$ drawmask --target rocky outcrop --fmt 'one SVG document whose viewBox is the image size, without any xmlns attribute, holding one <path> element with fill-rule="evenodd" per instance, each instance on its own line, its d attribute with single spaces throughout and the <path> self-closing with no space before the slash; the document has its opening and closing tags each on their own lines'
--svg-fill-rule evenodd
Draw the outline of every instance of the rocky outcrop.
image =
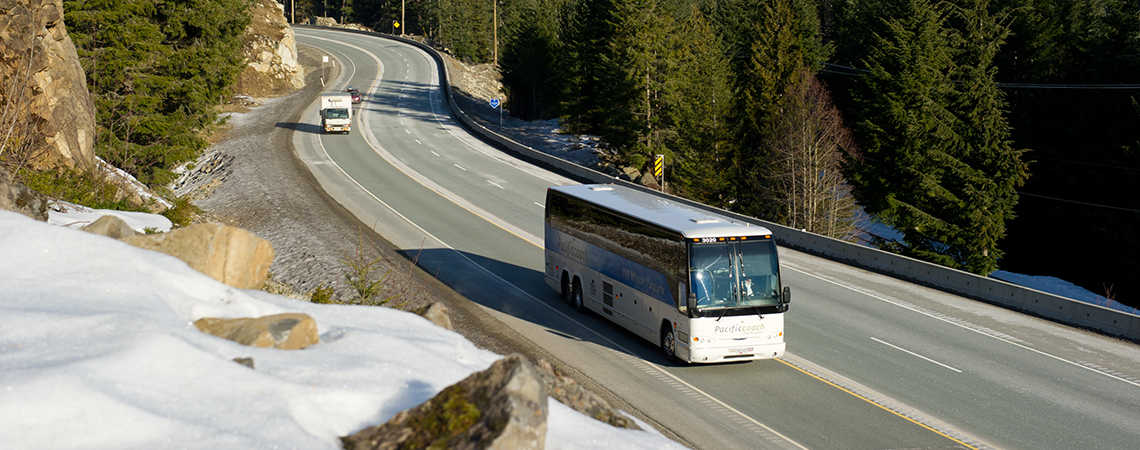
<svg viewBox="0 0 1140 450">
<path fill-rule="evenodd" d="M 268 276 L 268 270 L 273 260 L 274 252 L 271 243 L 243 229 L 214 223 L 193 225 L 166 233 L 128 237 L 123 242 L 142 248 L 161 252 L 181 259 L 191 267 L 223 283 L 242 289 L 257 289 L 263 286 Z"/>
<path fill-rule="evenodd" d="M 48 205 L 49 199 L 45 196 L 28 188 L 14 180 L 7 171 L 0 168 L 0 209 L 13 211 L 22 214 L 39 221 L 48 221 Z"/>
<path fill-rule="evenodd" d="M 38 127 L 29 137 L 32 150 L 39 155 L 32 163 L 43 168 L 63 166 L 86 169 L 95 168 L 95 156 L 93 150 L 95 126 L 94 106 L 87 89 L 85 74 L 81 66 L 73 43 L 64 26 L 62 0 L 0 0 L 0 79 L 4 80 L 4 87 L 0 89 L 0 105 L 9 104 L 22 113 L 30 114 L 29 121 Z M 13 89 L 8 80 L 26 81 L 22 89 Z"/>
<path fill-rule="evenodd" d="M 320 26 L 334 27 L 339 25 L 336 19 L 331 17 L 323 17 L 317 16 L 310 19 L 310 24 Z"/>
<path fill-rule="evenodd" d="M 116 239 L 122 239 L 139 235 L 136 231 L 120 218 L 112 215 L 104 215 L 93 222 L 80 228 L 84 231 Z"/>
<path fill-rule="evenodd" d="M 301 349 L 319 343 L 318 327 L 310 316 L 300 313 L 284 313 L 256 318 L 238 318 L 234 319 L 214 318 L 203 318 L 194 322 L 195 327 L 202 332 L 245 345 L 257 347 L 271 347 L 284 350 Z M 252 368 L 252 359 L 247 366 Z"/>
<path fill-rule="evenodd" d="M 536 365 L 539 374 L 551 397 L 563 404 L 583 414 L 616 427 L 632 429 L 641 429 L 638 425 L 625 415 L 616 410 L 606 401 L 596 394 L 579 384 L 572 378 L 562 373 L 546 360 L 540 359 Z"/>
<path fill-rule="evenodd" d="M 298 65 L 295 35 L 285 18 L 283 5 L 273 0 L 255 0 L 251 12 L 251 24 L 247 27 L 243 40 L 243 54 L 248 65 L 239 75 L 236 86 L 238 92 L 252 96 L 261 97 L 285 94 L 304 86 L 303 69 Z"/>
<path fill-rule="evenodd" d="M 484 371 L 478 372 L 447 388 L 420 406 L 399 413 L 383 425 L 368 428 L 341 439 L 345 449 L 447 448 L 452 449 L 542 449 L 545 443 L 547 410 L 547 393 L 534 368 L 523 356 L 515 354 L 497 361 Z"/>
<path fill-rule="evenodd" d="M 435 302 L 429 305 L 416 313 L 420 315 L 438 326 L 449 330 L 453 330 L 448 309 L 443 303 Z"/>
</svg>

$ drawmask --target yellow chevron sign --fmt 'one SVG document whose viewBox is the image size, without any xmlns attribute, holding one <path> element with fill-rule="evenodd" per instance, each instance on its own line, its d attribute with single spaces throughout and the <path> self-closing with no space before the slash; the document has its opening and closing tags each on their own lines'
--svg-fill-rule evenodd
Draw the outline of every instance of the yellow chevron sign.
<svg viewBox="0 0 1140 450">
<path fill-rule="evenodd" d="M 664 163 L 664 154 L 657 154 L 654 161 L 654 171 L 653 169 L 654 176 L 660 177 L 663 173 Z"/>
</svg>

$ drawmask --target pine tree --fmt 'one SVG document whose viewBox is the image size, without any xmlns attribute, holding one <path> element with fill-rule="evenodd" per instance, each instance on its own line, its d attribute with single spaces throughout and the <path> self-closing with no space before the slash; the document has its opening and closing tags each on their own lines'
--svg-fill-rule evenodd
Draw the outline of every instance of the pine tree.
<svg viewBox="0 0 1140 450">
<path fill-rule="evenodd" d="M 564 126 L 572 133 L 600 134 L 606 121 L 607 111 L 605 107 L 615 86 L 615 74 L 604 63 L 610 59 L 610 43 L 614 33 L 612 14 L 615 6 L 613 0 L 578 0 L 571 13 L 564 16 L 562 26 L 565 45 L 560 64 L 564 71 L 561 111 Z"/>
<path fill-rule="evenodd" d="M 95 150 L 97 154 L 148 183 L 164 184 L 172 178 L 170 168 L 191 158 L 206 145 L 200 131 L 215 120 L 214 108 L 223 98 L 244 64 L 240 54 L 241 37 L 249 19 L 249 0 L 207 0 L 190 4 L 149 0 L 94 1 L 68 1 L 65 5 L 65 17 L 86 74 L 96 108 L 97 132 Z"/>
<path fill-rule="evenodd" d="M 606 100 L 607 114 L 601 134 L 606 141 L 614 146 L 623 162 L 638 167 L 646 163 L 652 154 L 661 152 L 664 146 L 663 135 L 670 130 L 662 129 L 664 104 L 662 97 L 667 77 L 673 76 L 675 56 L 671 51 L 670 39 L 674 36 L 675 23 L 672 17 L 664 13 L 657 0 L 621 0 L 614 11 L 614 36 L 604 65 L 620 77 L 610 91 L 614 94 Z"/>
<path fill-rule="evenodd" d="M 737 73 L 738 129 L 738 142 L 732 168 L 734 209 L 743 213 L 780 222 L 780 210 L 775 201 L 772 159 L 773 132 L 772 125 L 779 110 L 781 96 L 790 85 L 803 81 L 798 79 L 813 62 L 808 56 L 817 46 L 818 33 L 804 35 L 803 19 L 798 18 L 794 0 L 778 0 L 764 6 L 751 34 L 756 38 L 749 45 L 747 65 Z"/>
<path fill-rule="evenodd" d="M 871 73 L 865 79 L 865 89 L 855 98 L 863 112 L 856 129 L 860 138 L 861 158 L 853 161 L 849 175 L 856 197 L 867 212 L 903 233 L 905 242 L 901 245 L 885 243 L 889 249 L 949 266 L 956 265 L 954 259 L 944 253 L 950 236 L 959 236 L 965 231 L 948 221 L 947 210 L 964 200 L 954 196 L 942 183 L 955 160 L 951 152 L 957 146 L 954 126 L 955 118 L 947 106 L 955 90 L 950 75 L 953 71 L 953 48 L 950 34 L 944 27 L 946 11 L 927 0 L 904 0 L 901 15 L 887 19 L 885 35 L 876 35 L 875 45 L 865 63 Z"/>
<path fill-rule="evenodd" d="M 865 63 L 871 71 L 864 94 L 858 98 L 864 112 L 858 128 L 862 141 L 863 157 L 851 165 L 856 195 L 867 211 L 904 234 L 904 243 L 887 243 L 888 248 L 932 262 L 985 274 L 994 270 L 1001 255 L 998 245 L 1017 200 L 1016 190 L 1026 179 L 1028 170 L 1010 143 L 1003 96 L 996 86 L 994 60 L 1007 30 L 987 13 L 988 1 L 967 0 L 964 8 L 951 9 L 944 4 L 931 4 L 926 0 L 905 1 L 900 16 L 887 20 L 887 35 L 877 36 L 876 46 Z"/>
<path fill-rule="evenodd" d="M 953 152 L 961 166 L 957 174 L 960 178 L 953 189 L 962 200 L 960 217 L 956 222 L 965 234 L 951 243 L 954 258 L 964 269 L 987 275 L 997 268 L 997 262 L 1003 254 L 998 245 L 1006 233 L 1006 223 L 1011 220 L 1018 197 L 1017 190 L 1028 178 L 1028 168 L 1020 158 L 1021 152 L 1012 148 L 1009 126 L 1005 117 L 1007 104 L 995 81 L 997 69 L 994 61 L 1009 30 L 988 11 L 990 0 L 963 0 L 956 18 L 962 32 L 958 42 L 961 48 L 957 58 L 957 70 L 954 75 L 956 89 L 950 106 L 957 118 L 956 127 L 961 140 Z"/>
<path fill-rule="evenodd" d="M 511 114 L 527 120 L 550 118 L 557 110 L 560 78 L 557 58 L 561 50 L 557 12 L 563 2 L 554 0 L 515 1 L 511 14 L 505 16 L 501 36 L 503 49 L 500 64 L 503 85 Z"/>
<path fill-rule="evenodd" d="M 672 41 L 677 56 L 676 69 L 667 79 L 663 99 L 667 107 L 664 127 L 674 131 L 664 137 L 667 158 L 666 175 L 669 185 L 683 196 L 706 203 L 724 206 L 723 199 L 730 180 L 724 175 L 730 161 L 732 141 L 728 115 L 732 100 L 729 62 L 719 38 L 704 14 L 695 7 L 690 7 L 681 21 Z"/>
</svg>

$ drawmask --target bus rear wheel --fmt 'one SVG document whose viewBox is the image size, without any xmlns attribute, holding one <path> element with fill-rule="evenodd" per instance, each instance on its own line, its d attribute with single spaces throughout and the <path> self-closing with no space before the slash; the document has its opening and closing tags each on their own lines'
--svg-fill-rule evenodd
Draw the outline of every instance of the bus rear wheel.
<svg viewBox="0 0 1140 450">
<path fill-rule="evenodd" d="M 571 287 L 568 274 L 563 271 L 561 279 L 561 297 L 565 304 L 572 305 L 572 296 Z"/>
<path fill-rule="evenodd" d="M 579 311 L 584 311 L 583 294 L 580 279 L 575 278 L 573 285 L 572 296 L 572 306 Z"/>
<path fill-rule="evenodd" d="M 661 331 L 661 349 L 668 360 L 673 361 L 677 360 L 676 354 L 675 339 L 674 332 L 670 326 L 664 325 Z"/>
</svg>

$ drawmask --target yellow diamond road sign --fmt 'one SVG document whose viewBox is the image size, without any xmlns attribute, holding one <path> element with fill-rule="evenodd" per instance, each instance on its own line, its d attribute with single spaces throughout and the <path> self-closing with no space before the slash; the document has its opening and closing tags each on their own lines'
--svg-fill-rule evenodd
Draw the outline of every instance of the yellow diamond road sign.
<svg viewBox="0 0 1140 450">
<path fill-rule="evenodd" d="M 664 160 L 664 154 L 657 154 L 655 158 L 654 165 L 654 176 L 660 176 L 663 174 Z"/>
</svg>

